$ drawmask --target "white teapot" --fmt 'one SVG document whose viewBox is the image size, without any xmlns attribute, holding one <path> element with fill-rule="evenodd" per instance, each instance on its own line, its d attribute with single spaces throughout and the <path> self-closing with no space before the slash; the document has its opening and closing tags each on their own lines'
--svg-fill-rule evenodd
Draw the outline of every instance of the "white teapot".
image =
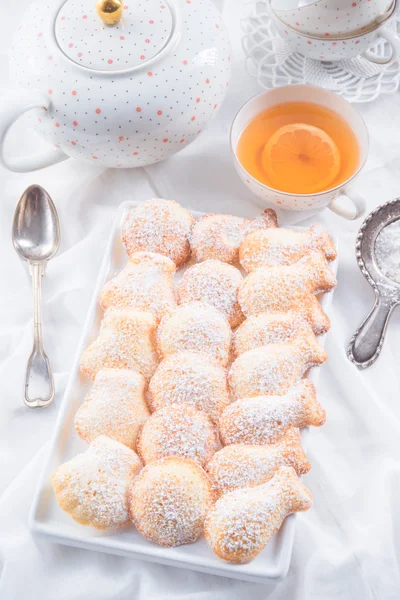
<svg viewBox="0 0 400 600">
<path fill-rule="evenodd" d="M 23 172 L 39 169 L 72 157 L 106 167 L 127 168 L 144 166 L 164 159 L 180 150 L 196 138 L 207 122 L 215 116 L 226 95 L 230 71 L 229 39 L 217 9 L 209 0 L 126 0 L 126 5 L 121 5 L 122 0 L 101 0 L 100 10 L 95 0 L 49 0 L 31 5 L 16 32 L 10 59 L 12 78 L 22 89 L 2 99 L 0 106 L 0 160 L 9 170 Z M 8 130 L 18 117 L 31 110 L 36 131 L 52 145 L 49 150 L 33 156 L 13 158 L 5 155 L 3 146 Z"/>
</svg>

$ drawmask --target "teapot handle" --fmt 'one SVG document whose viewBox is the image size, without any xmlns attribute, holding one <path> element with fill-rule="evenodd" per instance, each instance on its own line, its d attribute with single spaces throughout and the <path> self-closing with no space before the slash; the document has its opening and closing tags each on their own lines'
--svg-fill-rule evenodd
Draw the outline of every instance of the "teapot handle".
<svg viewBox="0 0 400 600">
<path fill-rule="evenodd" d="M 15 158 L 6 157 L 4 151 L 4 143 L 10 128 L 24 113 L 34 109 L 40 109 L 47 111 L 50 105 L 50 100 L 43 94 L 34 90 L 20 90 L 2 98 L 0 102 L 0 163 L 5 167 L 11 171 L 21 173 L 37 170 L 60 162 L 69 158 L 61 149 L 53 148 L 28 156 Z M 23 149 L 23 140 L 21 146 Z"/>
</svg>

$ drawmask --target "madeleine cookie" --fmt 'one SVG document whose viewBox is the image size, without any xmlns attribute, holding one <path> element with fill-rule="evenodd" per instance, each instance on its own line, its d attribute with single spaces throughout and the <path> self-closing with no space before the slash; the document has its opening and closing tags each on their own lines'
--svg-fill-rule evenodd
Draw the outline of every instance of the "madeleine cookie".
<svg viewBox="0 0 400 600">
<path fill-rule="evenodd" d="M 235 267 L 217 260 L 207 260 L 189 268 L 184 275 L 177 287 L 178 299 L 179 304 L 201 301 L 213 306 L 223 314 L 224 314 L 232 328 L 236 327 L 243 321 L 244 317 L 239 305 L 237 297 L 238 289 L 242 282 L 243 278 L 239 270 Z"/>
<path fill-rule="evenodd" d="M 99 300 L 100 306 L 105 310 L 111 307 L 122 309 L 130 309 L 153 313 L 158 323 L 164 315 L 172 313 L 176 306 L 173 278 L 176 268 L 175 263 L 166 256 L 150 252 L 137 252 L 132 254 L 127 266 L 115 277 L 105 284 L 100 293 Z"/>
<path fill-rule="evenodd" d="M 267 209 L 255 219 L 247 219 L 230 215 L 218 214 L 210 214 L 205 216 L 195 223 L 191 233 L 190 240 L 192 252 L 194 258 L 196 262 L 200 262 L 210 259 L 216 259 L 228 263 L 234 263 L 238 261 L 239 257 L 239 247 L 245 236 L 252 231 L 264 228 L 277 227 L 277 219 L 275 211 L 271 209 Z"/>
<path fill-rule="evenodd" d="M 115 368 L 137 370 L 146 378 L 151 377 L 157 367 L 158 359 L 156 348 L 156 321 L 153 313 L 128 310 L 118 310 L 110 307 L 106 312 L 102 321 L 99 336 L 85 351 L 82 356 L 80 366 L 82 372 L 93 380 L 97 373 L 104 368 Z"/>
<path fill-rule="evenodd" d="M 139 459 L 135 452 L 126 446 L 105 436 L 100 436 L 94 440 L 86 451 L 58 467 L 51 477 L 53 487 L 59 506 L 80 524 L 93 526 L 98 529 L 106 529 L 124 526 L 129 520 L 129 492 L 134 477 L 141 467 Z"/>
<path fill-rule="evenodd" d="M 206 413 L 216 423 L 221 413 L 230 402 L 226 371 L 217 360 L 210 356 L 203 354 L 191 352 L 182 352 L 173 354 L 162 361 L 151 380 L 149 388 L 149 405 L 152 411 L 156 410 L 173 403 L 185 406 L 190 406 Z"/>
<path fill-rule="evenodd" d="M 281 526 L 285 518 L 291 513 L 308 510 L 312 504 L 312 497 L 309 491 L 303 486 L 298 478 L 294 469 L 290 467 L 281 467 L 268 483 L 252 488 L 239 489 L 224 495 L 217 501 L 207 516 L 204 529 L 207 541 L 217 556 L 229 562 L 238 564 L 248 562 L 256 557 L 265 547 Z"/>
<path fill-rule="evenodd" d="M 206 471 L 210 477 L 214 494 L 217 498 L 226 493 L 240 488 L 253 487 L 265 483 L 271 479 L 279 468 L 284 465 L 293 467 L 298 475 L 307 473 L 311 466 L 301 446 L 301 439 L 299 430 L 295 428 L 288 428 L 286 435 L 276 444 L 256 445 L 234 444 L 226 446 L 217 452 L 206 467 Z"/>
<path fill-rule="evenodd" d="M 76 413 L 74 422 L 76 430 L 81 439 L 89 443 L 100 435 L 105 435 L 122 443 L 133 449 L 136 449 L 136 440 L 140 428 L 150 416 L 145 397 L 146 385 L 146 379 L 138 372 L 120 369 L 103 369 L 97 373 L 93 386 L 87 395 L 84 402 Z"/>
<path fill-rule="evenodd" d="M 196 463 L 190 460 L 176 457 L 169 457 L 146 466 L 134 481 L 131 489 L 130 504 L 131 517 L 134 524 L 142 535 L 153 542 L 166 547 L 171 547 L 195 542 L 202 533 L 205 516 L 212 505 L 212 497 L 210 481 L 204 470 Z"/>
<path fill-rule="evenodd" d="M 282 395 L 288 392 L 291 387 L 299 382 L 310 367 L 320 364 L 326 359 L 326 352 L 317 344 L 313 347 L 304 348 L 302 344 L 290 343 L 283 344 L 271 344 L 248 351 L 238 357 L 232 365 L 228 375 L 228 381 L 232 392 L 235 398 L 248 398 L 257 396 Z"/>
<path fill-rule="evenodd" d="M 207 414 L 187 405 L 171 404 L 156 411 L 144 425 L 140 434 L 137 445 L 137 451 L 144 465 L 169 456 L 175 456 L 192 460 L 202 466 L 209 462 L 217 449 L 217 438 L 216 429 Z"/>
<path fill-rule="evenodd" d="M 271 313 L 296 312 L 305 318 L 311 325 L 315 334 L 324 333 L 329 327 L 329 320 L 324 313 L 321 308 L 315 294 L 328 292 L 336 286 L 336 279 L 334 274 L 328 266 L 324 257 L 321 253 L 314 252 L 293 265 L 273 267 L 262 267 L 257 269 L 244 280 L 238 292 L 238 299 L 242 310 L 247 317 L 265 312 Z"/>
<path fill-rule="evenodd" d="M 129 256 L 138 251 L 154 252 L 167 256 L 178 266 L 187 261 L 190 255 L 189 234 L 194 222 L 193 216 L 185 209 L 173 200 L 153 199 L 142 203 L 127 214 L 122 229 L 122 241 Z"/>
<path fill-rule="evenodd" d="M 315 386 L 309 380 L 303 380 L 300 384 L 292 389 L 286 396 L 263 396 L 238 400 L 224 410 L 219 421 L 219 432 L 222 445 L 239 444 L 249 444 L 253 445 L 274 443 L 281 439 L 290 427 L 322 426 L 326 420 L 326 415 L 325 411 L 316 398 Z"/>
<path fill-rule="evenodd" d="M 318 342 L 309 323 L 297 313 L 287 312 L 289 313 L 262 313 L 249 317 L 236 331 L 233 338 L 233 352 L 236 357 L 248 351 L 258 347 L 266 346 L 270 344 L 293 343 L 303 348 L 305 352 L 312 354 L 318 364 L 324 362 L 327 358 L 327 353 Z"/>
<path fill-rule="evenodd" d="M 216 359 L 224 366 L 228 364 L 230 356 L 232 332 L 226 317 L 211 305 L 201 302 L 193 302 L 178 307 L 172 315 L 163 319 L 160 324 L 158 331 L 158 346 L 160 354 L 163 358 L 176 353 L 187 351 L 207 354 Z"/>
<path fill-rule="evenodd" d="M 326 228 L 321 225 L 317 224 L 312 226 L 307 230 L 302 232 L 281 228 L 257 230 L 246 236 L 240 247 L 239 256 L 242 267 L 249 273 L 260 267 L 267 267 L 287 265 L 293 264 L 314 251 L 321 251 L 328 262 L 336 259 L 337 253 L 332 240 Z"/>
</svg>

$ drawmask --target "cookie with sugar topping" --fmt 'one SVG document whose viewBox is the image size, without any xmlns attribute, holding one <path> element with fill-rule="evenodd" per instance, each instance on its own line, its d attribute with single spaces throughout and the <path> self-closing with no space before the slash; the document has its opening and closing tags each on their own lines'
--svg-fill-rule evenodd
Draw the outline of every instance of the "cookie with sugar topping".
<svg viewBox="0 0 400 600">
<path fill-rule="evenodd" d="M 198 410 L 203 411 L 216 423 L 221 413 L 230 402 L 230 398 L 227 380 L 227 372 L 217 359 L 205 354 L 192 352 L 179 352 L 169 356 L 161 362 L 150 382 L 148 403 L 152 411 L 156 410 L 174 403 L 183 406 L 190 406 Z"/>
<path fill-rule="evenodd" d="M 104 368 L 117 368 L 135 370 L 139 371 L 144 377 L 148 378 L 152 376 L 158 364 L 158 357 L 156 347 L 156 319 L 152 313 L 125 309 L 121 310 L 110 308 L 106 312 L 102 321 L 99 335 L 85 351 L 82 355 L 80 365 L 81 371 L 93 380 L 98 372 Z"/>
<path fill-rule="evenodd" d="M 135 450 L 138 431 L 150 415 L 145 396 L 147 386 L 145 378 L 138 372 L 129 370 L 117 369 L 103 369 L 97 373 L 93 386 L 87 395 L 84 402 L 76 413 L 74 421 L 75 428 L 80 438 L 89 443 L 100 435 L 105 435 L 122 443 Z"/>
<path fill-rule="evenodd" d="M 138 439 L 137 451 L 144 465 L 169 456 L 175 456 L 192 460 L 204 467 L 206 463 L 210 461 L 216 451 L 218 442 L 216 429 L 207 414 L 187 405 L 171 404 L 156 411 L 146 422 L 142 428 Z"/>
<path fill-rule="evenodd" d="M 128 213 L 122 227 L 122 241 L 129 256 L 136 252 L 141 251 L 158 253 L 169 257 L 178 267 L 188 260 L 190 253 L 189 235 L 194 222 L 193 216 L 174 200 L 154 199 L 142 203 Z"/>
<path fill-rule="evenodd" d="M 129 521 L 129 495 L 132 482 L 141 466 L 139 458 L 133 450 L 122 444 L 105 436 L 98 436 L 85 452 L 76 456 L 56 469 L 51 478 L 52 483 L 58 505 L 76 521 L 83 525 L 88 525 L 101 530 L 125 526 Z"/>
<path fill-rule="evenodd" d="M 195 542 L 202 533 L 204 521 L 207 513 L 211 507 L 213 499 L 210 480 L 203 469 L 193 461 L 177 457 L 169 457 L 147 465 L 133 482 L 130 497 L 130 509 L 132 521 L 140 533 L 149 540 L 162 546 L 172 547 Z"/>
<path fill-rule="evenodd" d="M 318 344 L 308 347 L 301 342 L 295 342 L 290 343 L 272 344 L 252 349 L 240 355 L 233 363 L 228 375 L 228 381 L 232 392 L 235 398 L 248 398 L 257 396 L 282 395 L 288 392 L 291 387 L 299 382 L 310 367 L 320 364 L 326 360 L 325 351 Z"/>
<path fill-rule="evenodd" d="M 206 518 L 204 530 L 207 541 L 217 556 L 229 562 L 239 564 L 248 562 L 256 557 L 265 547 L 281 526 L 285 518 L 291 513 L 308 510 L 312 503 L 311 493 L 302 484 L 298 478 L 294 469 L 290 467 L 281 467 L 269 482 L 255 487 L 236 490 L 223 495 L 214 505 Z"/>
<path fill-rule="evenodd" d="M 293 342 L 304 347 L 306 353 L 312 352 L 318 363 L 324 362 L 327 358 L 327 353 L 318 342 L 310 324 L 301 316 L 295 312 L 289 312 L 287 313 L 261 313 L 257 315 L 251 316 L 244 321 L 236 331 L 233 338 L 233 353 L 236 357 L 246 352 L 255 348 L 278 343 L 288 343 Z"/>
<path fill-rule="evenodd" d="M 298 475 L 307 473 L 311 466 L 301 446 L 301 439 L 299 430 L 295 428 L 289 428 L 284 437 L 278 442 L 274 444 L 255 445 L 235 444 L 226 446 L 217 452 L 205 468 L 212 481 L 212 489 L 217 498 L 226 493 L 237 489 L 256 486 L 268 482 L 280 467 L 285 465 L 293 467 Z"/>
<path fill-rule="evenodd" d="M 248 444 L 253 445 L 274 443 L 279 441 L 285 434 L 290 427 L 322 426 L 326 420 L 326 415 L 325 411 L 316 398 L 315 386 L 308 380 L 302 380 L 300 384 L 294 387 L 284 396 L 260 396 L 252 398 L 244 398 L 235 402 L 226 408 L 219 419 L 219 433 L 221 442 L 224 446 L 232 444 Z"/>
<path fill-rule="evenodd" d="M 200 262 L 210 259 L 216 259 L 228 263 L 233 263 L 237 261 L 239 248 L 242 238 L 242 229 L 246 219 L 229 215 L 210 214 L 203 217 L 196 222 L 191 233 L 190 239 L 192 254 L 196 262 Z"/>
<path fill-rule="evenodd" d="M 242 311 L 247 317 L 265 312 L 273 313 L 293 311 L 304 317 L 312 326 L 315 334 L 325 333 L 329 328 L 329 321 L 314 295 L 328 292 L 336 287 L 336 277 L 328 265 L 322 253 L 314 252 L 290 266 L 262 267 L 257 269 L 245 278 L 238 291 L 238 298 Z"/>
<path fill-rule="evenodd" d="M 235 328 L 244 320 L 244 316 L 240 308 L 237 297 L 238 290 L 243 278 L 239 270 L 233 266 L 217 260 L 206 260 L 198 264 L 194 265 L 187 270 L 177 287 L 178 299 L 179 304 L 189 303 L 196 301 L 200 301 L 208 303 L 224 314 L 228 320 L 231 327 Z"/>
<path fill-rule="evenodd" d="M 282 265 L 291 265 L 314 251 L 321 251 L 328 262 L 336 259 L 337 253 L 332 240 L 326 228 L 321 225 L 317 224 L 304 231 L 297 231 L 283 228 L 261 229 L 249 233 L 244 239 L 240 246 L 239 257 L 242 267 L 249 273 L 260 267 L 268 267 Z"/>
<path fill-rule="evenodd" d="M 161 322 L 157 334 L 159 354 L 163 358 L 175 353 L 187 351 L 207 354 L 218 360 L 223 366 L 227 366 L 230 358 L 232 332 L 226 317 L 214 307 L 204 302 L 194 302 L 178 306 L 172 315 L 164 318 Z"/>
<path fill-rule="evenodd" d="M 239 258 L 239 247 L 245 236 L 252 231 L 265 228 L 273 227 L 277 227 L 277 217 L 275 212 L 271 209 L 266 209 L 263 213 L 254 219 L 249 219 L 223 214 L 210 214 L 203 217 L 196 222 L 192 230 L 190 237 L 190 242 L 193 256 L 196 262 L 200 262 L 210 259 L 216 259 L 228 263 L 236 263 Z"/>
<path fill-rule="evenodd" d="M 99 304 L 105 310 L 111 307 L 122 309 L 130 309 L 142 311 L 148 311 L 154 314 L 158 323 L 165 314 L 171 313 L 176 308 L 176 303 L 173 279 L 176 269 L 175 263 L 166 256 L 150 252 L 137 252 L 132 254 L 127 265 L 120 273 L 105 284 L 99 295 Z"/>
</svg>

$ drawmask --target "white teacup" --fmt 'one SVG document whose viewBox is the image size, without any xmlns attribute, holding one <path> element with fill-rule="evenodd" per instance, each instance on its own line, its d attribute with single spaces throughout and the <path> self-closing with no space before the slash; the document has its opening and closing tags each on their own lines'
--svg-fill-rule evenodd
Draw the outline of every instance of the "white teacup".
<svg viewBox="0 0 400 600">
<path fill-rule="evenodd" d="M 369 150 L 369 136 L 367 128 L 360 114 L 346 101 L 332 92 L 316 87 L 308 85 L 292 85 L 268 90 L 252 98 L 240 109 L 233 122 L 231 130 L 231 145 L 236 169 L 244 183 L 258 198 L 263 206 L 272 204 L 281 209 L 292 211 L 313 211 L 322 209 L 326 207 L 346 219 L 351 220 L 359 218 L 365 211 L 365 199 L 350 186 L 363 167 L 367 159 Z M 237 152 L 238 142 L 241 135 L 247 124 L 263 111 L 271 107 L 289 102 L 310 102 L 321 105 L 333 111 L 345 120 L 353 131 L 357 139 L 360 151 L 360 155 L 358 167 L 352 176 L 344 183 L 332 189 L 314 194 L 295 194 L 283 192 L 269 187 L 252 177 L 240 163 Z"/>
<path fill-rule="evenodd" d="M 294 52 L 298 52 L 303 55 L 318 60 L 333 61 L 354 58 L 361 55 L 371 62 L 379 64 L 386 64 L 390 62 L 400 55 L 400 40 L 393 32 L 382 24 L 374 29 L 353 37 L 341 39 L 332 39 L 328 37 L 322 38 L 318 38 L 303 34 L 291 28 L 281 21 L 270 7 L 269 14 L 279 34 L 290 46 Z M 391 48 L 391 52 L 390 56 L 381 57 L 371 51 L 370 49 L 380 37 L 386 39 Z"/>
<path fill-rule="evenodd" d="M 395 7 L 396 0 L 356 0 L 319 0 L 310 2 L 302 0 L 270 0 L 270 8 L 280 20 L 293 29 L 303 34 L 315 37 L 350 37 L 373 29 L 379 24 L 388 19 Z"/>
</svg>

